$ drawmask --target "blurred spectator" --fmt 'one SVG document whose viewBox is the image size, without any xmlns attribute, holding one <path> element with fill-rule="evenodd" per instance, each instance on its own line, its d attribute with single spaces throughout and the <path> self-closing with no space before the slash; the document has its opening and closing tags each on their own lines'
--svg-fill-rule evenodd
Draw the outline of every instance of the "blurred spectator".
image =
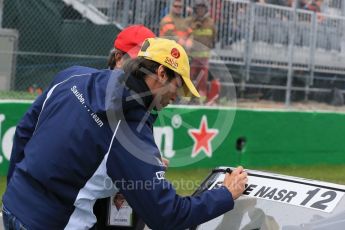
<svg viewBox="0 0 345 230">
<path fill-rule="evenodd" d="M 171 8 L 170 13 L 163 18 L 160 23 L 160 28 L 159 35 L 160 37 L 164 37 L 175 40 L 176 41 L 181 45 L 185 47 L 191 46 L 190 45 L 190 36 L 192 31 L 190 27 L 188 25 L 186 20 L 183 16 L 184 5 L 182 0 L 174 0 L 172 5 Z"/>
<path fill-rule="evenodd" d="M 324 17 L 320 14 L 318 13 L 321 13 L 321 9 L 323 2 L 323 0 L 313 0 L 310 2 L 306 5 L 305 5 L 304 9 L 311 11 L 312 11 L 318 14 L 317 17 L 318 22 L 322 22 L 324 19 Z"/>
<path fill-rule="evenodd" d="M 300 9 L 305 9 L 306 5 L 308 4 L 308 0 L 298 0 L 297 3 L 297 8 Z"/>
<path fill-rule="evenodd" d="M 266 3 L 266 0 L 256 0 L 256 2 L 264 4 Z"/>
<path fill-rule="evenodd" d="M 146 0 L 145 2 L 146 6 L 145 9 L 147 13 L 145 14 L 144 21 L 144 25 L 151 29 L 153 31 L 157 34 L 159 33 L 159 25 L 162 18 L 166 16 L 169 12 L 169 0 Z"/>
<path fill-rule="evenodd" d="M 193 42 L 190 51 L 190 55 L 192 59 L 191 64 L 191 76 L 194 81 L 197 88 L 199 92 L 202 97 L 207 97 L 207 91 L 208 70 L 210 51 L 214 46 L 216 35 L 216 31 L 213 19 L 210 16 L 208 12 L 209 8 L 209 2 L 206 0 L 196 0 L 193 8 L 194 12 L 193 16 L 188 19 L 188 24 L 191 25 L 192 31 Z M 213 98 L 207 98 L 210 100 Z"/>
<path fill-rule="evenodd" d="M 248 2 L 244 1 L 235 1 L 213 0 L 208 0 L 210 8 L 209 10 L 210 16 L 213 19 L 216 26 L 216 30 L 218 31 L 216 40 L 218 41 L 221 48 L 231 45 L 235 42 L 244 38 L 245 28 L 247 23 L 246 18 L 248 17 L 248 13 L 247 9 L 249 0 Z M 251 1 L 265 3 L 264 1 L 251 0 Z"/>
<path fill-rule="evenodd" d="M 221 46 L 226 45 L 228 45 L 230 25 L 229 24 L 229 18 L 231 17 L 232 13 L 223 13 L 225 12 L 225 8 L 229 9 L 228 5 L 232 3 L 230 2 L 225 2 L 222 0 L 209 0 L 210 9 L 209 10 L 210 16 L 214 21 L 215 22 L 217 31 L 221 31 L 222 32 L 217 34 L 217 40 L 221 42 Z"/>
<path fill-rule="evenodd" d="M 265 0 L 267 4 L 280 5 L 282 6 L 293 7 L 294 0 Z M 304 9 L 307 4 L 308 4 L 308 0 L 298 0 L 296 1 L 297 7 L 297 9 Z"/>
<path fill-rule="evenodd" d="M 34 84 L 28 87 L 28 92 L 31 94 L 37 95 L 41 95 L 43 93 L 43 89 L 42 88 L 37 85 L 39 84 Z"/>
<path fill-rule="evenodd" d="M 210 6 L 210 10 L 209 10 L 211 18 L 216 22 L 217 22 L 221 19 L 222 15 L 222 11 L 223 3 L 221 0 L 209 0 Z"/>
<path fill-rule="evenodd" d="M 321 7 L 323 3 L 323 0 L 312 0 L 311 2 L 305 5 L 304 9 L 308 10 L 318 13 L 322 12 L 321 11 Z"/>
<path fill-rule="evenodd" d="M 252 2 L 265 4 L 266 2 L 266 0 L 251 0 Z"/>
<path fill-rule="evenodd" d="M 285 6 L 287 5 L 287 1 L 283 0 L 266 0 L 267 5 L 268 4 L 271 4 Z"/>
<path fill-rule="evenodd" d="M 232 8 L 232 12 L 229 17 L 229 23 L 228 21 L 229 29 L 228 28 L 230 35 L 227 37 L 227 44 L 231 45 L 236 42 L 241 40 L 244 39 L 247 22 L 248 9 L 246 4 L 238 3 L 232 3 L 231 8 Z"/>
</svg>

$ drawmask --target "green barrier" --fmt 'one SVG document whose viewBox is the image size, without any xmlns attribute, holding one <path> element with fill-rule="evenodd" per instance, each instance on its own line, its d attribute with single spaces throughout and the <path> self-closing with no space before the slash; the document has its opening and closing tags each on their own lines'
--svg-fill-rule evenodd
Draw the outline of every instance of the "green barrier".
<svg viewBox="0 0 345 230">
<path fill-rule="evenodd" d="M 345 143 L 342 139 L 345 128 L 345 114 L 313 112 L 239 110 L 224 108 L 213 108 L 186 106 L 171 106 L 159 114 L 154 129 L 155 140 L 163 155 L 170 160 L 170 167 L 186 167 L 190 168 L 211 167 L 222 165 L 236 165 L 241 164 L 248 168 L 253 167 L 279 165 L 345 164 Z M 15 126 L 30 105 L 29 102 L 12 102 L 0 102 L 0 120 L 1 142 L 0 174 L 5 175 L 7 171 Z"/>
<path fill-rule="evenodd" d="M 29 101 L 25 102 L 21 101 L 6 101 L 4 102 L 0 102 L 0 175 L 2 176 L 7 174 L 8 164 L 10 158 L 13 140 L 13 137 L 15 130 L 16 125 L 20 120 L 23 115 L 32 103 Z"/>
</svg>

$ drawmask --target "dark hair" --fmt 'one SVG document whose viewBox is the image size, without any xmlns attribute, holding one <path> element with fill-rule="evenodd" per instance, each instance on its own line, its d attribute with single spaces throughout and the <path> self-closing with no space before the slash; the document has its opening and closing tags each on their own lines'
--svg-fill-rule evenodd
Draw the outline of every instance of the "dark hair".
<svg viewBox="0 0 345 230">
<path fill-rule="evenodd" d="M 136 78 L 144 79 L 145 77 L 146 76 L 150 74 L 155 73 L 161 64 L 158 63 L 154 61 L 146 59 L 142 57 L 139 57 L 128 61 L 124 64 L 123 69 L 125 73 L 132 76 Z M 166 73 L 169 81 L 171 81 L 174 77 L 175 79 L 175 72 L 167 67 L 163 66 Z"/>
<path fill-rule="evenodd" d="M 109 69 L 113 70 L 114 69 L 116 65 L 116 61 L 115 57 L 118 53 L 122 54 L 122 58 L 126 60 L 130 58 L 130 56 L 126 53 L 120 50 L 114 48 L 114 49 L 111 50 L 108 58 L 107 64 Z"/>
</svg>

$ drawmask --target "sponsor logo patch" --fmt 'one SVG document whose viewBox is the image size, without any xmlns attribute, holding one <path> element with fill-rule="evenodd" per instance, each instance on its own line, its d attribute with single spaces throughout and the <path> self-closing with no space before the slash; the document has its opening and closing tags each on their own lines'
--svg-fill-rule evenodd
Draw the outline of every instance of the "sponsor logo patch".
<svg viewBox="0 0 345 230">
<path fill-rule="evenodd" d="M 173 48 L 171 51 L 172 58 L 173 57 L 177 59 L 180 57 L 180 53 L 178 49 L 177 48 Z"/>
</svg>

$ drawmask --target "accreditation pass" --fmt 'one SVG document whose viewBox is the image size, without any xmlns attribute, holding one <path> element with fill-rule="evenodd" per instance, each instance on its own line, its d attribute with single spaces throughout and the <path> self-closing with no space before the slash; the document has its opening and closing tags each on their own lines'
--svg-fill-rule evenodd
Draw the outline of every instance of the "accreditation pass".
<svg viewBox="0 0 345 230">
<path fill-rule="evenodd" d="M 257 171 L 252 172 L 248 171 L 248 183 L 246 184 L 246 188 L 242 195 L 246 196 L 278 202 L 323 211 L 328 213 L 332 212 L 337 205 L 339 203 L 345 192 L 343 186 L 340 188 L 335 184 L 311 180 L 307 180 L 300 178 L 290 177 L 281 175 L 265 173 L 261 173 Z M 210 188 L 210 189 L 221 186 L 225 174 L 221 174 Z"/>
</svg>

